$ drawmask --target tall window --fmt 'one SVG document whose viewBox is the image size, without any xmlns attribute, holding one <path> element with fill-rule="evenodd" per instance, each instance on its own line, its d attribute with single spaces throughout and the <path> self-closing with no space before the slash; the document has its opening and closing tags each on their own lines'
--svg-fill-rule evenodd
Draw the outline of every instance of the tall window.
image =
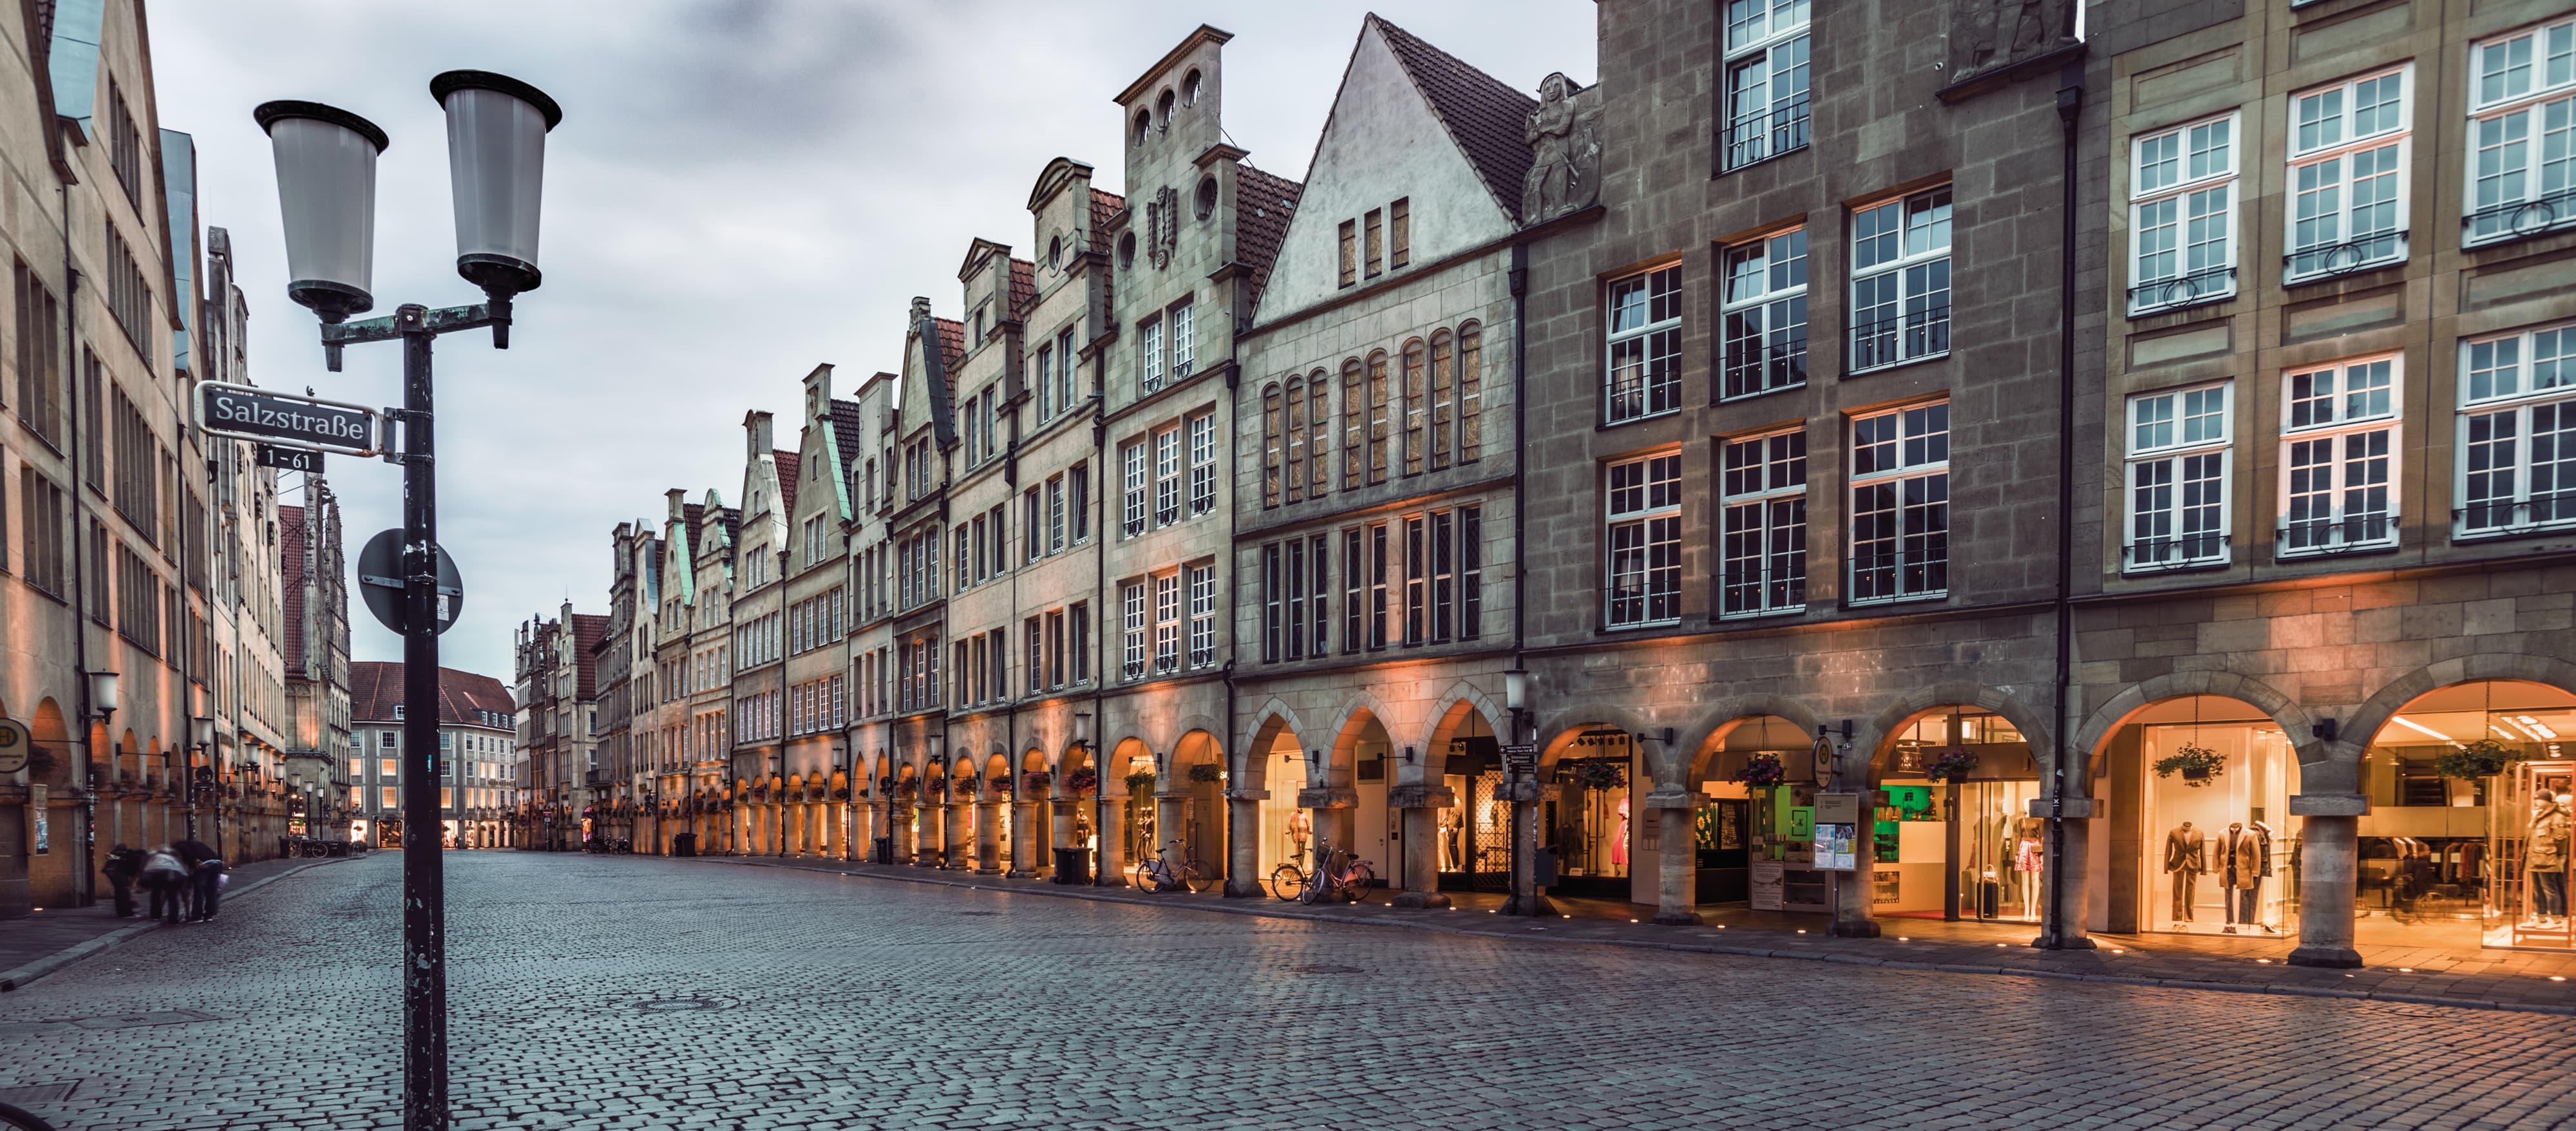
<svg viewBox="0 0 2576 1131">
<path fill-rule="evenodd" d="M 1146 321 L 1140 329 L 1139 351 L 1141 366 L 1140 391 L 1148 393 L 1158 390 L 1165 384 L 1164 325 L 1162 318 L 1158 316 Z"/>
<path fill-rule="evenodd" d="M 1326 493 L 1329 475 L 1329 436 L 1331 425 L 1329 376 L 1318 368 L 1306 380 L 1306 420 L 1305 433 L 1308 439 L 1305 491 L 1306 498 L 1318 498 Z M 1211 466 L 1209 481 L 1211 507 L 1213 502 L 1214 474 Z"/>
<path fill-rule="evenodd" d="M 1159 674 L 1177 671 L 1180 663 L 1181 603 L 1181 572 L 1177 570 L 1153 576 L 1154 656 L 1154 670 Z"/>
<path fill-rule="evenodd" d="M 1167 317 L 1170 339 L 1170 369 L 1173 379 L 1186 378 L 1194 372 L 1193 303 L 1186 300 L 1171 308 Z"/>
<path fill-rule="evenodd" d="M 1147 507 L 1148 455 L 1147 440 L 1137 440 L 1124 445 L 1120 452 L 1124 480 L 1123 485 L 1122 529 L 1127 536 L 1140 535 L 1146 528 Z"/>
<path fill-rule="evenodd" d="M 2463 537 L 2564 528 L 2576 524 L 2576 323 L 2465 341 L 2463 351 L 2455 534 Z"/>
<path fill-rule="evenodd" d="M 1459 639 L 1474 640 L 1481 636 L 1483 602 L 1481 506 L 1465 506 L 1458 509 L 1459 580 L 1461 595 Z"/>
<path fill-rule="evenodd" d="M 1609 294 L 1605 420 L 1616 423 L 1677 409 L 1679 401 L 1678 355 L 1681 332 L 1680 267 L 1675 264 L 1611 282 Z"/>
<path fill-rule="evenodd" d="M 1799 611 L 1804 607 L 1806 498 L 1806 435 L 1802 429 L 1722 442 L 1720 616 L 1743 617 Z"/>
<path fill-rule="evenodd" d="M 1295 503 L 1303 498 L 1306 484 L 1307 438 L 1306 384 L 1301 378 L 1292 377 L 1285 384 L 1284 405 L 1285 448 L 1284 502 Z"/>
<path fill-rule="evenodd" d="M 2217 117 L 2138 137 L 2134 140 L 2131 213 L 2132 271 L 2128 308 L 2133 316 L 2221 299 L 2236 294 L 2234 197 L 2236 192 L 2239 113 L 2232 111 Z"/>
<path fill-rule="evenodd" d="M 1052 345 L 1041 345 L 1037 349 L 1035 371 L 1037 377 L 1035 393 L 1037 419 L 1042 422 L 1051 419 L 1055 413 L 1055 382 L 1053 378 L 1053 362 L 1054 354 Z"/>
<path fill-rule="evenodd" d="M 1187 606 L 1187 634 L 1189 665 L 1194 668 L 1210 666 L 1216 662 L 1215 636 L 1216 616 L 1216 594 L 1215 571 L 1212 565 L 1189 566 L 1184 570 Z"/>
<path fill-rule="evenodd" d="M 1275 507 L 1281 504 L 1283 497 L 1282 469 L 1286 446 L 1286 438 L 1283 420 L 1286 396 L 1281 385 L 1274 383 L 1263 391 L 1263 502 L 1265 507 Z"/>
<path fill-rule="evenodd" d="M 1385 482 L 1388 468 L 1389 416 L 1388 355 L 1381 349 L 1369 356 L 1367 367 L 1367 393 L 1369 417 L 1367 442 L 1368 456 L 1367 482 L 1373 485 Z"/>
<path fill-rule="evenodd" d="M 1473 463 L 1481 458 L 1482 437 L 1481 426 L 1481 392 L 1482 380 L 1481 327 L 1471 321 L 1460 327 L 1458 341 L 1459 371 L 1459 463 Z"/>
<path fill-rule="evenodd" d="M 1049 477 L 1046 486 L 1046 542 L 1049 553 L 1061 552 L 1067 547 L 1065 475 Z"/>
<path fill-rule="evenodd" d="M 1943 596 L 1947 592 L 1949 496 L 1948 470 L 1948 404 L 1938 402 L 1856 417 L 1852 420 L 1851 600 L 1856 603 Z"/>
<path fill-rule="evenodd" d="M 1155 523 L 1159 526 L 1178 522 L 1181 502 L 1180 460 L 1181 456 L 1181 429 L 1175 426 L 1158 430 L 1153 436 L 1155 463 Z"/>
<path fill-rule="evenodd" d="M 1318 534 L 1307 539 L 1308 577 L 1308 602 L 1303 631 L 1307 634 L 1308 655 L 1320 657 L 1327 653 L 1330 617 L 1329 610 L 1330 583 L 1329 559 L 1331 536 Z"/>
<path fill-rule="evenodd" d="M 1058 402 L 1060 409 L 1071 410 L 1079 399 L 1078 383 L 1077 352 L 1075 330 L 1068 328 L 1059 334 L 1055 349 Z M 1046 376 L 1042 371 L 1041 380 Z"/>
<path fill-rule="evenodd" d="M 2126 569 L 2136 571 L 2228 561 L 2230 555 L 2228 510 L 2231 461 L 2231 384 L 2224 382 L 2200 387 L 2143 394 L 2129 398 L 2129 455 L 2126 475 L 2130 515 L 2125 546 Z"/>
<path fill-rule="evenodd" d="M 2576 19 L 2564 19 L 2474 45 L 2471 49 L 2469 171 L 2470 182 L 2463 220 L 2463 245 L 2516 237 L 2576 223 Z"/>
<path fill-rule="evenodd" d="M 1369 590 L 1367 599 L 1368 647 L 1372 650 L 1382 649 L 1387 644 L 1389 571 L 1388 566 L 1388 529 L 1386 523 L 1373 523 L 1366 528 L 1366 551 L 1368 556 Z"/>
<path fill-rule="evenodd" d="M 1607 555 L 1606 621 L 1613 628 L 1676 622 L 1679 618 L 1681 494 L 1679 453 L 1671 453 L 1613 463 L 1607 469 L 1604 545 Z"/>
<path fill-rule="evenodd" d="M 1357 282 L 1357 250 L 1356 225 L 1354 221 L 1342 221 L 1339 227 L 1338 238 L 1338 287 L 1349 287 Z"/>
<path fill-rule="evenodd" d="M 1722 329 L 1724 354 L 1722 398 L 1744 397 L 1805 384 L 1807 344 L 1807 232 L 1801 227 L 1726 248 Z"/>
<path fill-rule="evenodd" d="M 1090 493 L 1090 470 L 1087 463 L 1076 463 L 1067 472 L 1067 491 L 1072 543 L 1079 544 L 1089 539 L 1091 530 Z"/>
<path fill-rule="evenodd" d="M 1432 336 L 1429 400 L 1429 465 L 1432 470 L 1444 469 L 1451 464 L 1454 452 L 1454 432 L 1456 412 L 1455 339 L 1448 331 L 1442 330 Z"/>
<path fill-rule="evenodd" d="M 1941 355 L 1949 351 L 1952 188 L 1946 186 L 1855 210 L 1852 217 L 1853 345 L 1849 368 L 1854 371 Z"/>
<path fill-rule="evenodd" d="M 1409 198 L 1399 198 L 1390 204 L 1388 210 L 1388 265 L 1390 269 L 1399 269 L 1408 265 L 1410 248 Z"/>
<path fill-rule="evenodd" d="M 1426 516 L 1415 516 L 1403 520 L 1404 586 L 1403 594 L 1404 612 L 1403 642 L 1408 645 L 1418 645 L 1427 639 L 1427 616 L 1429 603 L 1427 599 L 1428 569 L 1426 538 Z"/>
<path fill-rule="evenodd" d="M 1342 486 L 1345 491 L 1356 489 L 1365 483 L 1367 451 L 1367 400 L 1360 362 L 1354 358 L 1345 361 L 1342 372 Z"/>
<path fill-rule="evenodd" d="M 16 335 L 15 356 L 18 377 L 16 411 L 23 425 L 57 449 L 63 446 L 63 407 L 65 400 L 63 353 L 58 347 L 59 338 L 46 328 L 61 326 L 60 304 L 27 265 L 15 262 L 13 273 Z"/>
<path fill-rule="evenodd" d="M 1402 419 L 1403 435 L 1403 474 L 1410 476 L 1423 471 L 1425 433 L 1424 420 L 1426 355 L 1422 341 L 1417 339 L 1405 344 L 1403 356 Z"/>
<path fill-rule="evenodd" d="M 1720 146 L 1724 169 L 1731 170 L 1803 148 L 1808 144 L 1809 90 L 1809 0 L 1729 0 L 1726 5 L 1725 124 Z"/>
<path fill-rule="evenodd" d="M 1288 655 L 1287 613 L 1289 588 L 1282 544 L 1270 543 L 1261 547 L 1260 558 L 1262 612 L 1262 658 L 1264 662 L 1277 662 Z"/>
<path fill-rule="evenodd" d="M 2283 282 L 2290 283 L 2404 260 L 2407 255 L 2406 183 L 2402 171 L 2408 163 L 2408 68 L 2404 66 L 2290 96 L 2289 223 Z"/>
<path fill-rule="evenodd" d="M 65 528 L 67 501 L 64 491 L 30 465 L 20 465 L 19 520 L 23 551 L 19 566 L 23 580 L 35 588 L 58 597 L 67 596 L 66 565 L 69 550 Z"/>
<path fill-rule="evenodd" d="M 2284 377 L 2282 516 L 2278 552 L 2283 555 L 2393 546 L 2397 537 L 2397 447 L 2400 359 L 2393 356 L 2340 363 Z"/>
<path fill-rule="evenodd" d="M 1068 648 L 1069 654 L 1070 682 L 1077 685 L 1088 681 L 1090 676 L 1091 644 L 1091 611 L 1087 602 L 1077 602 L 1068 608 L 1069 633 Z"/>
<path fill-rule="evenodd" d="M 1373 278 L 1383 272 L 1383 229 L 1382 214 L 1379 210 L 1371 209 L 1364 214 L 1364 259 L 1366 276 Z"/>
</svg>

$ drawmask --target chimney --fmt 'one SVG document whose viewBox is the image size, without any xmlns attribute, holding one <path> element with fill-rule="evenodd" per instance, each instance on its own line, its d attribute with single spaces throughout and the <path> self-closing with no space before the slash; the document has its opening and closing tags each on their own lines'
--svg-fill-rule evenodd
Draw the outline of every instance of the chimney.
<svg viewBox="0 0 2576 1131">
<path fill-rule="evenodd" d="M 773 450 L 772 413 L 755 410 L 746 414 L 744 425 L 746 431 L 747 459 L 754 461 Z"/>
<path fill-rule="evenodd" d="M 922 323 L 932 316 L 930 300 L 924 296 L 915 296 L 911 303 L 909 325 L 916 330 L 923 329 Z"/>
<path fill-rule="evenodd" d="M 829 363 L 821 363 L 804 378 L 808 421 L 819 421 L 828 416 L 832 387 L 833 366 Z"/>
<path fill-rule="evenodd" d="M 685 490 L 680 488 L 671 488 L 666 491 L 667 511 L 667 520 L 677 524 L 683 520 L 685 503 Z"/>
</svg>

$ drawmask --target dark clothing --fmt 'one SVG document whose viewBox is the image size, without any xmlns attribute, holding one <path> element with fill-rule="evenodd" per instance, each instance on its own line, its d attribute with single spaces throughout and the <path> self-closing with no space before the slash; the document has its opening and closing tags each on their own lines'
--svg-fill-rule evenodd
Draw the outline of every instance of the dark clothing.
<svg viewBox="0 0 2576 1131">
<path fill-rule="evenodd" d="M 193 839 L 183 839 L 172 844 L 171 848 L 181 861 L 193 871 L 205 861 L 219 858 L 217 851 L 204 843 Z"/>
<path fill-rule="evenodd" d="M 135 913 L 134 885 L 141 869 L 143 854 L 134 849 L 119 845 L 111 850 L 101 870 L 113 886 L 115 914 L 120 918 L 133 917 Z"/>
<path fill-rule="evenodd" d="M 192 918 L 200 920 L 209 920 L 215 917 L 218 909 L 225 864 L 220 860 L 208 860 L 199 866 L 193 876 L 194 892 L 194 908 Z"/>
<path fill-rule="evenodd" d="M 160 919 L 165 925 L 175 925 L 180 922 L 187 896 L 189 880 L 184 876 L 174 876 L 167 873 L 154 872 L 145 874 L 140 883 L 150 895 L 150 917 Z"/>
</svg>

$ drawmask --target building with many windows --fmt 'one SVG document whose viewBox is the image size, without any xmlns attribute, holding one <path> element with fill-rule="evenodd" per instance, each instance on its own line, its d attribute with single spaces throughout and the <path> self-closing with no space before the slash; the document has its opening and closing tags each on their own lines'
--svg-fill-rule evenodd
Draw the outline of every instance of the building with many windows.
<svg viewBox="0 0 2576 1131">
<path fill-rule="evenodd" d="M 500 847 L 508 842 L 505 821 L 512 803 L 511 763 L 515 747 L 514 707 L 508 688 L 495 678 L 442 667 L 439 691 L 439 778 L 442 844 L 462 848 Z M 363 840 L 382 847 L 398 847 L 409 832 L 403 824 L 401 747 L 405 710 L 403 663 L 358 662 L 351 669 L 353 745 L 346 761 L 348 806 L 360 818 Z"/>
<path fill-rule="evenodd" d="M 596 831 L 604 815 L 598 808 L 617 794 L 598 762 L 599 645 L 608 635 L 609 617 L 575 613 L 568 599 L 555 619 L 530 618 L 520 626 L 516 643 L 517 721 L 516 756 L 526 764 L 525 777 L 517 784 L 526 791 L 518 814 L 518 844 L 550 850 L 580 849 Z"/>
</svg>

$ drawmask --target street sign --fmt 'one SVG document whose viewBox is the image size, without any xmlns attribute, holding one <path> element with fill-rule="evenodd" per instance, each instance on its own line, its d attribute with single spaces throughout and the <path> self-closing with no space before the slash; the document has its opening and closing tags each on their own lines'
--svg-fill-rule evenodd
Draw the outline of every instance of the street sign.
<svg viewBox="0 0 2576 1131">
<path fill-rule="evenodd" d="M 356 566 L 360 592 L 371 613 L 388 629 L 400 635 L 405 632 L 405 591 L 402 529 L 394 528 L 379 532 L 363 547 Z M 437 547 L 437 602 L 436 631 L 442 633 L 452 626 L 462 609 L 461 575 L 443 547 Z"/>
<path fill-rule="evenodd" d="M 258 466 L 303 472 L 320 473 L 324 470 L 324 453 L 320 451 L 261 443 L 256 446 L 255 461 Z"/>
<path fill-rule="evenodd" d="M 1526 774 L 1535 770 L 1536 748 L 1534 744 L 1506 744 L 1500 746 L 1499 750 L 1507 769 L 1516 774 Z"/>
<path fill-rule="evenodd" d="M 12 774 L 24 769 L 30 760 L 30 746 L 28 732 L 24 725 L 8 719 L 0 718 L 0 774 Z"/>
<path fill-rule="evenodd" d="M 211 434 L 349 454 L 370 455 L 377 451 L 378 412 L 359 405 L 284 394 L 245 385 L 202 381 L 196 388 L 196 420 L 201 429 Z"/>
</svg>

